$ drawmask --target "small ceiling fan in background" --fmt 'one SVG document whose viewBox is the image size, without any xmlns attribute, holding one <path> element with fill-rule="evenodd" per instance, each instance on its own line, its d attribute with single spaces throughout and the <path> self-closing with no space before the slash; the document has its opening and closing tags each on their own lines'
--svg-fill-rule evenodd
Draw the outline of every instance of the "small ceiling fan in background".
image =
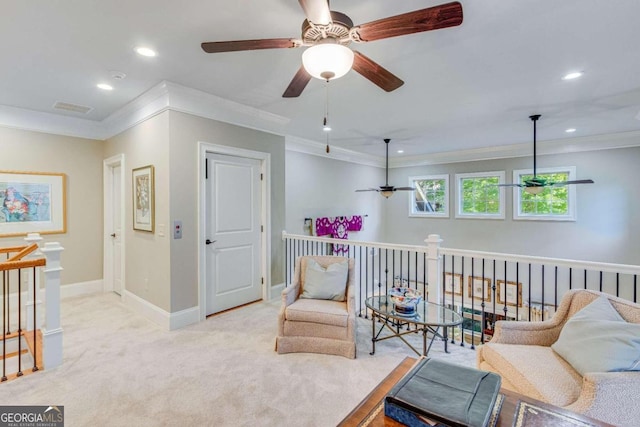
<svg viewBox="0 0 640 427">
<path fill-rule="evenodd" d="M 390 139 L 384 139 L 386 146 L 386 153 L 385 176 L 385 185 L 378 188 L 379 189 L 373 188 L 356 190 L 356 192 L 362 192 L 375 191 L 380 193 L 383 197 L 388 198 L 396 191 L 413 191 L 416 189 L 412 187 L 398 187 L 390 186 L 388 182 L 389 162 L 389 147 Z"/>
<path fill-rule="evenodd" d="M 533 122 L 533 178 L 526 180 L 522 183 L 500 184 L 497 186 L 510 187 L 520 187 L 530 194 L 538 194 L 543 191 L 545 187 L 556 187 L 577 184 L 592 184 L 595 182 L 590 179 L 564 181 L 554 182 L 538 176 L 536 172 L 537 149 L 536 145 L 537 141 L 537 129 L 536 125 L 541 116 L 538 114 L 529 116 L 529 117 Z"/>
<path fill-rule="evenodd" d="M 461 25 L 463 18 L 462 6 L 458 1 L 385 18 L 356 26 L 348 16 L 340 12 L 330 10 L 329 0 L 298 0 L 306 16 L 302 26 L 301 39 L 286 38 L 209 42 L 202 43 L 201 48 L 208 53 L 215 53 L 263 49 L 309 47 L 303 54 L 303 64 L 295 75 L 284 93 L 282 97 L 298 97 L 313 77 L 328 81 L 343 75 L 352 68 L 357 72 L 387 92 L 393 91 L 404 84 L 402 80 L 366 56 L 347 47 L 353 42 L 360 43 Z M 335 69 L 322 68 L 328 66 L 319 62 L 335 62 L 342 59 L 342 65 Z"/>
</svg>

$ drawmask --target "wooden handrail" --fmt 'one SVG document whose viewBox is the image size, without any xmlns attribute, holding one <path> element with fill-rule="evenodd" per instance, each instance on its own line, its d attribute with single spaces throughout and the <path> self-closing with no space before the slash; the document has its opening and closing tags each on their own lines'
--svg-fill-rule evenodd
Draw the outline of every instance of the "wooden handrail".
<svg viewBox="0 0 640 427">
<path fill-rule="evenodd" d="M 20 260 L 25 256 L 29 254 L 38 249 L 38 245 L 34 243 L 24 248 L 21 251 L 10 257 L 7 261 L 11 262 L 12 261 L 16 261 Z"/>
<path fill-rule="evenodd" d="M 46 258 L 37 258 L 39 259 L 12 261 L 0 262 L 0 271 L 4 271 L 18 269 L 34 267 L 45 266 L 46 264 Z"/>
<path fill-rule="evenodd" d="M 6 247 L 0 248 L 0 254 L 3 253 L 9 253 L 18 252 L 27 247 L 25 246 L 17 246 L 15 247 Z"/>
</svg>

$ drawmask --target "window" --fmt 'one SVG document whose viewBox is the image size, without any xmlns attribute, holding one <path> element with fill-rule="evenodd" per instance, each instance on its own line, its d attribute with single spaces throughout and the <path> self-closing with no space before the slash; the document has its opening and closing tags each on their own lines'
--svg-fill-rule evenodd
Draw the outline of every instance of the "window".
<svg viewBox="0 0 640 427">
<path fill-rule="evenodd" d="M 409 177 L 409 184 L 417 190 L 410 193 L 410 203 L 409 216 L 422 217 L 422 216 L 439 217 L 449 217 L 449 175 L 436 175 Z"/>
<path fill-rule="evenodd" d="M 570 186 L 550 187 L 546 187 L 538 194 L 531 194 L 527 192 L 522 188 L 515 187 L 514 192 L 514 219 L 550 220 L 571 221 L 575 221 L 575 216 L 576 199 L 575 186 L 569 185 Z M 556 168 L 538 169 L 537 176 L 551 182 L 559 182 L 575 179 L 575 167 L 566 167 L 562 168 Z M 522 183 L 526 180 L 533 178 L 533 174 L 532 170 L 515 170 L 513 173 L 513 182 L 518 182 Z"/>
<path fill-rule="evenodd" d="M 505 215 L 504 201 L 504 191 L 497 185 L 505 182 L 505 173 L 501 171 L 492 172 L 474 173 L 456 174 L 457 196 L 457 204 L 456 217 L 463 218 L 498 219 L 504 219 Z"/>
</svg>

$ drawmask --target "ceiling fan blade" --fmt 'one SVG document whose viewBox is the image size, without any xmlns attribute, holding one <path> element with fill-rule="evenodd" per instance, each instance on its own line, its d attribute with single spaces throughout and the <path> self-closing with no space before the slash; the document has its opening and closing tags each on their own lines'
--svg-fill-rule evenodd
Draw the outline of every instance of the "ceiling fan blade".
<svg viewBox="0 0 640 427">
<path fill-rule="evenodd" d="M 550 185 L 557 186 L 563 186 L 573 184 L 593 184 L 594 182 L 593 180 L 589 179 L 586 179 L 582 180 L 576 180 L 559 182 L 555 182 Z"/>
<path fill-rule="evenodd" d="M 329 5 L 327 0 L 298 0 L 306 16 L 308 21 L 314 24 L 321 25 L 329 25 L 332 21 Z"/>
<path fill-rule="evenodd" d="M 411 187 L 396 187 L 395 186 L 394 191 L 415 191 L 415 188 Z"/>
<path fill-rule="evenodd" d="M 506 183 L 508 184 L 497 184 L 494 186 L 503 187 L 525 187 L 525 185 L 514 183 L 510 184 Z"/>
<path fill-rule="evenodd" d="M 302 65 L 295 75 L 287 88 L 283 94 L 283 97 L 286 98 L 298 97 L 303 91 L 311 79 L 312 77 L 304 68 Z"/>
<path fill-rule="evenodd" d="M 357 27 L 357 32 L 361 40 L 365 42 L 404 35 L 450 27 L 460 25 L 463 20 L 463 11 L 460 2 L 452 2 L 446 4 L 402 14 L 363 24 Z"/>
<path fill-rule="evenodd" d="M 378 189 L 371 188 L 367 189 L 361 189 L 355 190 L 356 192 L 360 192 L 377 191 L 381 191 Z"/>
<path fill-rule="evenodd" d="M 294 39 L 288 38 L 276 38 L 272 39 L 241 40 L 235 41 L 207 42 L 200 44 L 203 50 L 208 53 L 215 53 L 239 51 L 281 48 L 292 48 L 297 46 Z"/>
<path fill-rule="evenodd" d="M 354 50 L 354 56 L 353 69 L 360 74 L 387 92 L 390 92 L 398 88 L 404 84 L 404 82 L 396 76 L 366 56 Z"/>
</svg>

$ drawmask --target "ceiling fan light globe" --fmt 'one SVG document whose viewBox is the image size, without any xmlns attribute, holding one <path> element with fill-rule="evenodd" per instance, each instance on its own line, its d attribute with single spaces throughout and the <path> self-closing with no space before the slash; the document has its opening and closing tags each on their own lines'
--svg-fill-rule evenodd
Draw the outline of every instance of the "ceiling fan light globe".
<svg viewBox="0 0 640 427">
<path fill-rule="evenodd" d="M 393 190 L 383 190 L 379 192 L 383 197 L 388 198 L 394 194 Z"/>
<path fill-rule="evenodd" d="M 537 195 L 544 191 L 544 187 L 540 186 L 528 186 L 530 187 L 525 187 L 524 190 L 526 192 L 533 195 Z"/>
<path fill-rule="evenodd" d="M 352 50 L 343 45 L 335 43 L 322 43 L 310 47 L 303 52 L 302 57 L 302 62 L 305 69 L 311 76 L 323 80 L 331 80 L 339 78 L 345 75 L 352 67 L 354 58 L 354 54 Z"/>
</svg>

